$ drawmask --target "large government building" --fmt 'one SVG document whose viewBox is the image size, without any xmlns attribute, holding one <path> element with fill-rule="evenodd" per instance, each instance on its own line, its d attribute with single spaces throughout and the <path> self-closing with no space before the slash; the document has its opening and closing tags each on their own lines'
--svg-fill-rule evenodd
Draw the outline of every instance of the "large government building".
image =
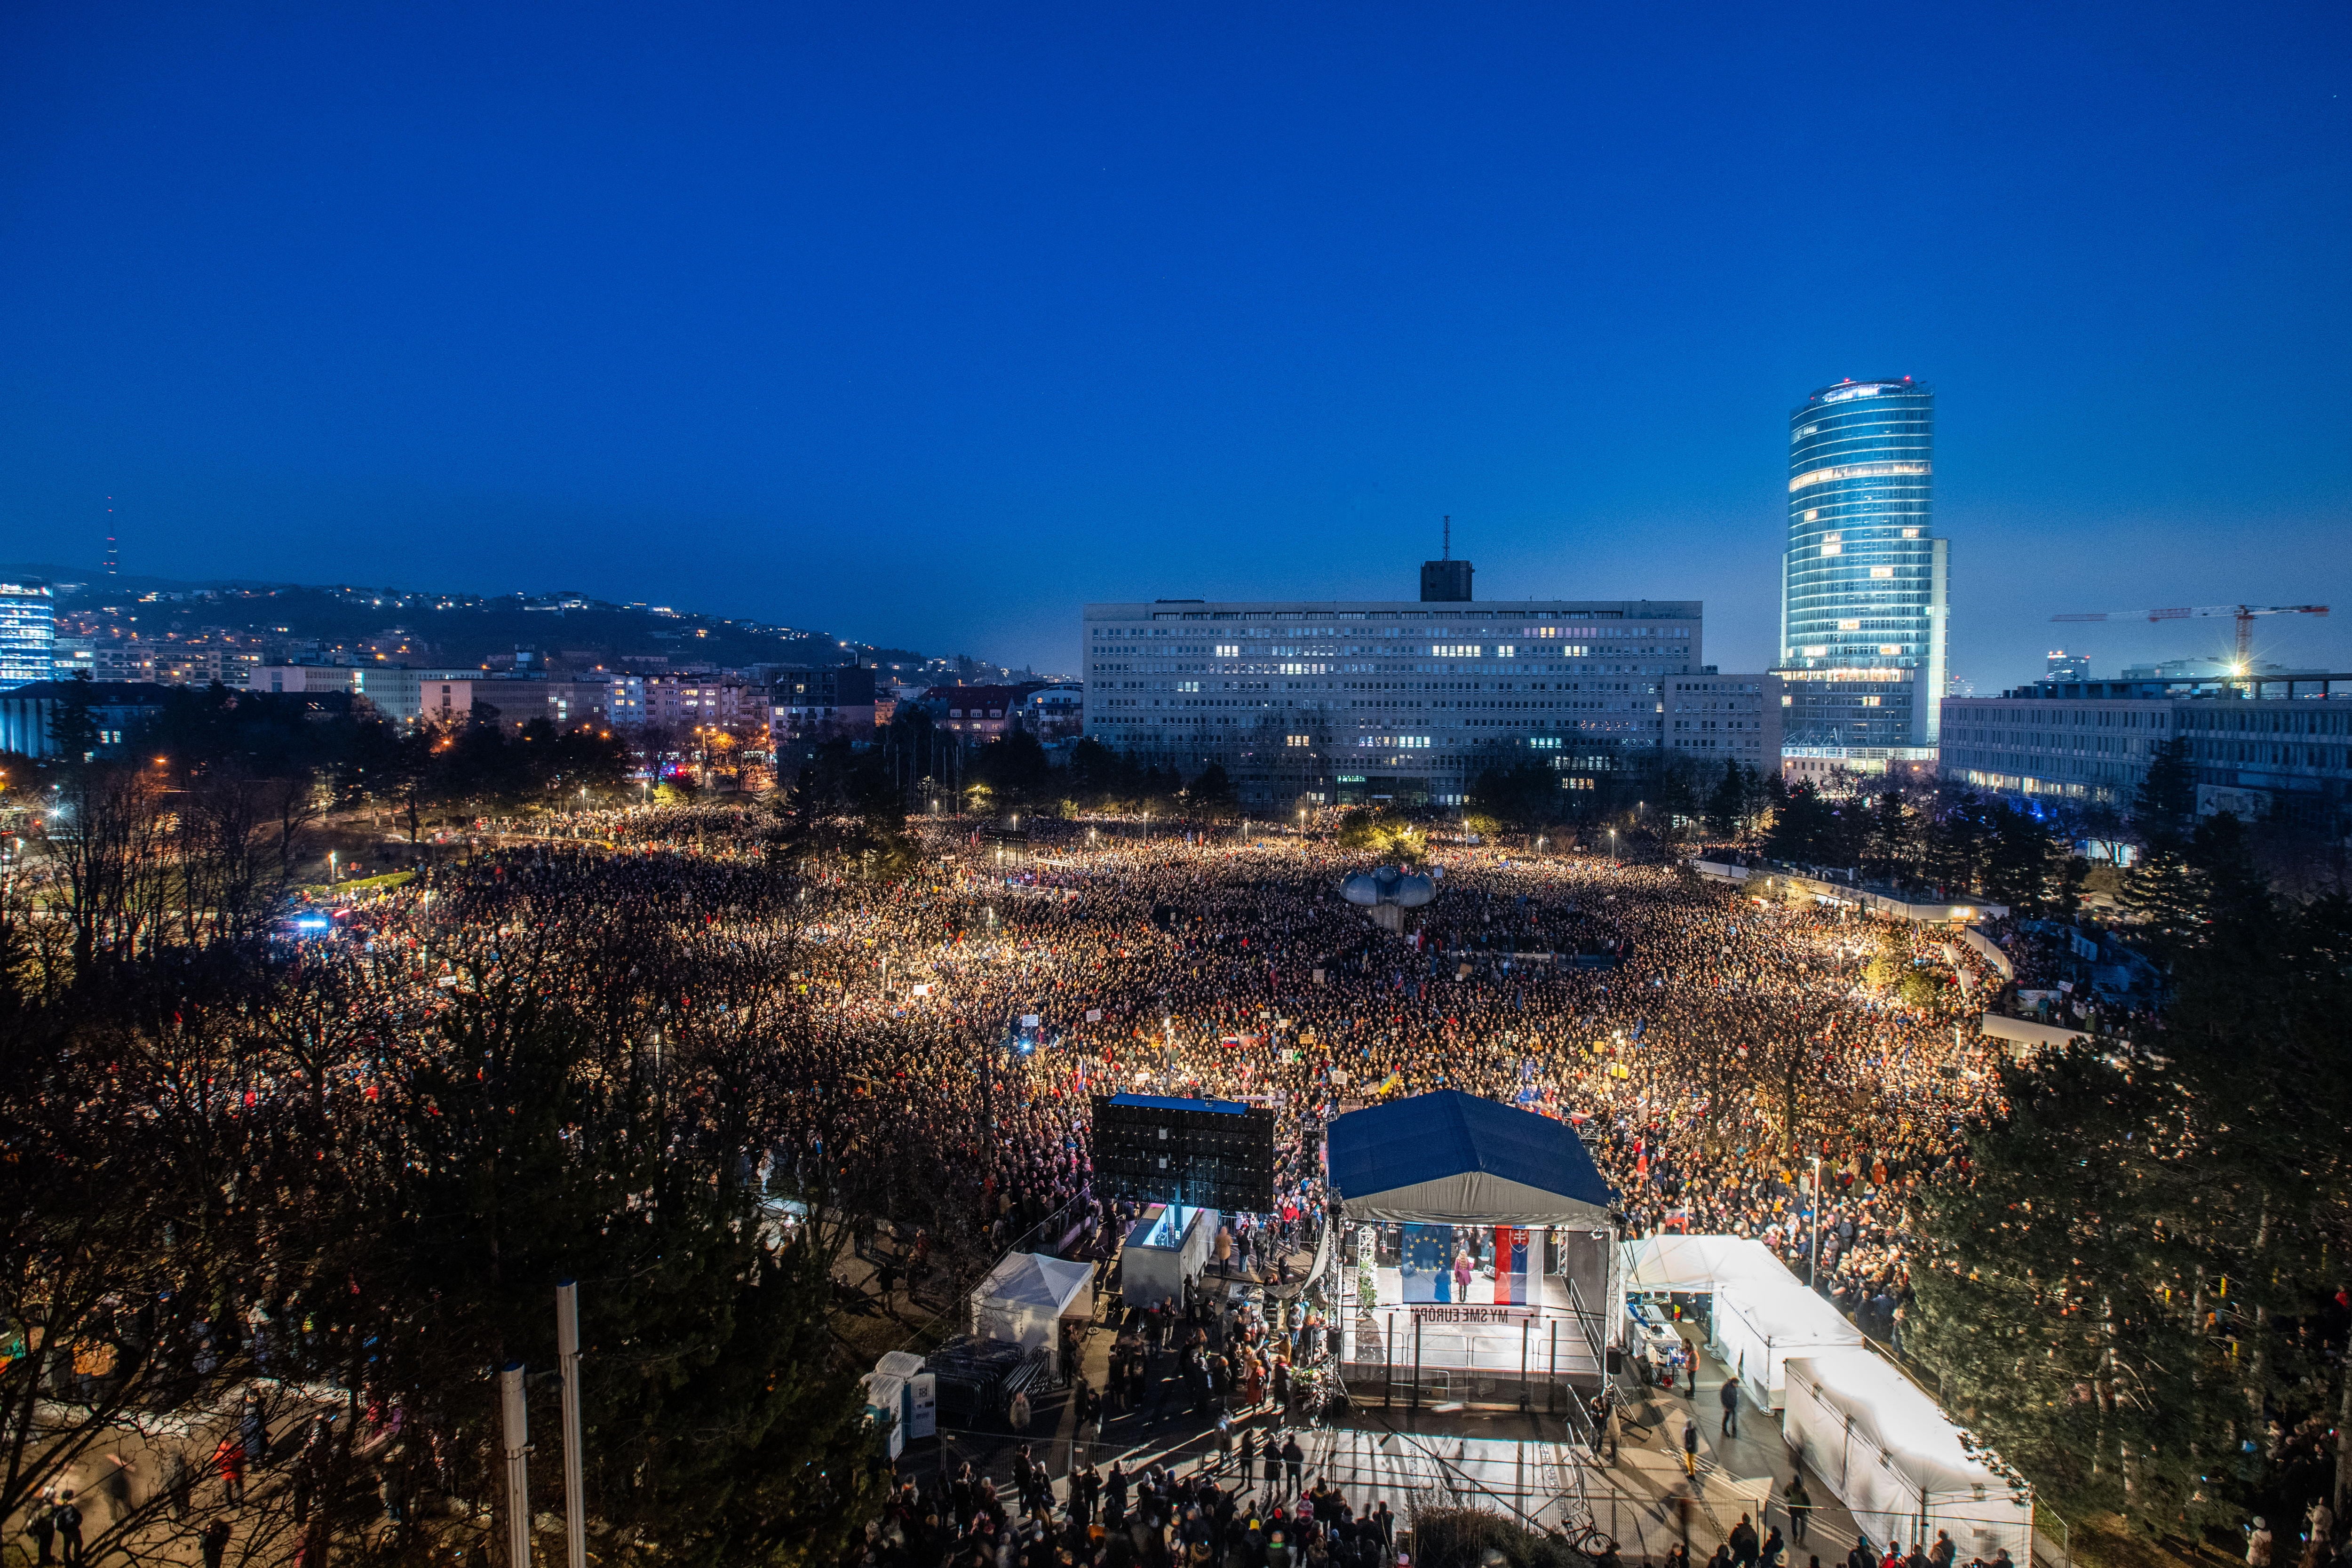
<svg viewBox="0 0 2352 1568">
<path fill-rule="evenodd" d="M 1722 677 L 1702 664 L 1702 605 L 1696 601 L 1550 600 L 1470 603 L 1468 562 L 1443 561 L 1423 574 L 1423 601 L 1156 601 L 1084 607 L 1085 733 L 1107 744 L 1193 773 L 1213 761 L 1223 765 L 1245 803 L 1272 807 L 1385 799 L 1414 804 L 1461 805 L 1480 769 L 1532 758 L 1556 769 L 1571 790 L 1640 748 L 1687 750 L 1699 756 L 1758 763 L 1765 757 L 1765 677 Z"/>
</svg>

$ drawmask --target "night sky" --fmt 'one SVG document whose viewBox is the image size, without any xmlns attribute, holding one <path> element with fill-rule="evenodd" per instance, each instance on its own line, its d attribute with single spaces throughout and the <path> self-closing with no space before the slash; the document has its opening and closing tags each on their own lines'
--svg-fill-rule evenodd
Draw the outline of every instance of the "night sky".
<svg viewBox="0 0 2352 1568">
<path fill-rule="evenodd" d="M 2054 628 L 2051 612 L 2232 601 L 2335 603 L 2336 617 L 2263 622 L 2262 650 L 2295 665 L 2352 666 L 2352 7 L 2303 5 L 114 5 L 24 1 L 0 9 L 0 559 L 94 563 L 112 494 L 126 571 L 501 592 L 553 586 L 827 628 L 841 636 L 1071 668 L 1081 601 L 1162 596 L 1409 597 L 1447 512 L 1481 595 L 1704 597 L 1711 662 L 1752 670 L 1772 654 L 1790 406 L 1836 378 L 1911 374 L 1938 389 L 1937 529 L 1954 541 L 1954 671 L 1983 691 L 2030 678 L 2061 639 L 2116 664 L 2223 648 L 2230 625 Z"/>
</svg>

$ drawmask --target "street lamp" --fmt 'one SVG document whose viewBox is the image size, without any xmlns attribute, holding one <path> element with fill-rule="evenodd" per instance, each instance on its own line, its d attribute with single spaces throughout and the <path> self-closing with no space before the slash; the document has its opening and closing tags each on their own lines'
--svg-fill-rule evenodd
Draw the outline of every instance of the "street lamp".
<svg viewBox="0 0 2352 1568">
<path fill-rule="evenodd" d="M 1812 1157 L 1813 1175 L 1811 1199 L 1813 1232 L 1809 1265 L 1808 1289 L 1817 1289 L 1818 1266 L 1822 1226 L 1823 1219 L 1823 1208 L 1821 1181 L 1821 1156 L 1817 1153 Z"/>
</svg>

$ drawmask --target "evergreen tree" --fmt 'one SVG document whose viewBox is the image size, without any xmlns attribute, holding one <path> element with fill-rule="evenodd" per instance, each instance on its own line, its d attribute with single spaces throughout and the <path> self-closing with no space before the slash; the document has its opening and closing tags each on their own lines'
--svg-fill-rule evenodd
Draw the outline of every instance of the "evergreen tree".
<svg viewBox="0 0 2352 1568">
<path fill-rule="evenodd" d="M 1710 833 L 1719 837 L 1728 837 L 1738 831 L 1746 816 L 1746 804 L 1749 791 L 1741 765 L 1736 761 L 1727 759 L 1723 773 L 1707 795 L 1704 807 L 1706 823 Z"/>
<path fill-rule="evenodd" d="M 856 751 L 845 738 L 821 743 L 791 786 L 772 802 L 767 840 L 772 851 L 783 858 L 854 870 L 870 877 L 895 878 L 910 869 L 919 857 L 906 826 L 904 801 L 876 750 Z"/>
<path fill-rule="evenodd" d="M 1822 865 L 1834 858 L 1838 826 L 1835 814 L 1809 780 L 1784 789 L 1775 807 L 1773 822 L 1766 837 L 1764 851 L 1772 858 L 1801 865 Z"/>
<path fill-rule="evenodd" d="M 2049 1052 L 2003 1069 L 2000 1115 L 1972 1131 L 1967 1161 L 1924 1188 L 1912 1215 L 1922 1239 L 1910 1343 L 1938 1375 L 1948 1406 L 2067 1510 L 2118 1510 L 2147 1528 L 2190 1530 L 2261 1512 L 2287 1517 L 2352 1473 L 2352 1435 L 2344 1431 L 2346 1316 L 2334 1299 L 2352 1224 L 2352 1157 L 2340 1132 L 2352 1115 L 2344 1017 L 2352 1002 L 2352 907 L 2338 900 L 2285 906 L 2225 868 L 2226 829 L 2205 837 L 2227 897 L 2195 912 L 2199 939 L 2176 953 L 2176 994 L 2153 1048 L 2106 1040 Z"/>
<path fill-rule="evenodd" d="M 1531 760 L 1481 770 L 1472 780 L 1469 803 L 1472 813 L 1490 818 L 1497 827 L 1521 831 L 1533 831 L 1558 820 L 1564 792 L 1559 787 L 1559 775 L 1544 764 Z"/>
<path fill-rule="evenodd" d="M 1228 820 L 1239 815 L 1240 805 L 1238 796 L 1224 768 L 1219 763 L 1210 762 L 1185 790 L 1185 806 L 1191 814 L 1212 820 Z"/>
<path fill-rule="evenodd" d="M 2073 855 L 2071 845 L 2038 817 L 2005 804 L 1996 805 L 1989 814 L 1980 881 L 1984 891 L 1991 900 L 2031 913 L 2071 912 L 2076 904 L 2085 866 Z"/>
<path fill-rule="evenodd" d="M 2196 782 L 2188 737 L 2178 736 L 2160 744 L 2137 793 L 2131 815 L 2132 825 L 2147 845 L 2185 846 L 2194 829 L 2197 815 Z"/>
<path fill-rule="evenodd" d="M 1874 876 L 1891 879 L 1902 878 L 1916 872 L 1919 838 L 1918 823 L 1898 790 L 1889 788 L 1874 801 L 1868 822 L 1863 858 L 1864 864 Z"/>
<path fill-rule="evenodd" d="M 68 681 L 49 717 L 48 742 L 55 753 L 69 763 L 83 763 L 99 748 L 99 729 L 90 697 L 92 681 L 88 670 L 80 670 Z"/>
</svg>

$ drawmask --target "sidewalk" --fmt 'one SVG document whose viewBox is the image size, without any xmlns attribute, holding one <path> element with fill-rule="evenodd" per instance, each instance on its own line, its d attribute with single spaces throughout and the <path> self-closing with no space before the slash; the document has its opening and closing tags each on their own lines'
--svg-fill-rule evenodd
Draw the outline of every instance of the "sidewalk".
<svg viewBox="0 0 2352 1568">
<path fill-rule="evenodd" d="M 1760 1538 L 1775 1524 L 1784 1532 L 1790 1568 L 1807 1568 L 1810 1557 L 1837 1563 L 1855 1540 L 1855 1521 L 1820 1476 L 1802 1471 L 1812 1503 L 1805 1543 L 1798 1544 L 1781 1497 L 1790 1477 L 1801 1468 L 1785 1442 L 1779 1418 L 1741 1394 L 1735 1436 L 1724 1436 L 1720 1392 L 1731 1373 L 1705 1352 L 1693 1323 L 1677 1324 L 1697 1362 L 1697 1397 L 1689 1396 L 1687 1377 L 1674 1391 L 1643 1389 L 1644 1399 L 1623 1407 L 1618 1458 L 1608 1474 L 1643 1517 L 1644 1534 L 1659 1520 L 1676 1540 L 1686 1526 L 1691 1547 L 1703 1554 L 1727 1535 L 1743 1511 L 1748 1514 Z M 1698 1430 L 1698 1475 L 1685 1475 L 1681 1438 L 1686 1420 L 1695 1420 Z M 1665 1546 L 1621 1534 L 1628 1557 L 1661 1558 Z M 1610 1529 L 1605 1513 L 1596 1522 Z"/>
</svg>

